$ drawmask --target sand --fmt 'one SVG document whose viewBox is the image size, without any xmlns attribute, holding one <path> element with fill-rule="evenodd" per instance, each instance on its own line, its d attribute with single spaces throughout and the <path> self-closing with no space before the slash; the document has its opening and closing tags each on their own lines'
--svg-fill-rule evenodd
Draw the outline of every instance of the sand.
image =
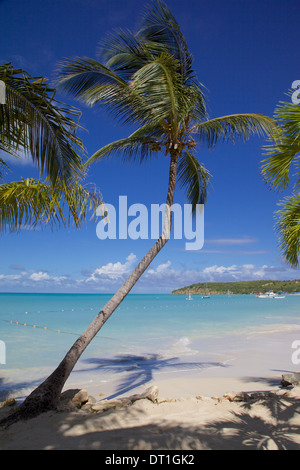
<svg viewBox="0 0 300 470">
<path fill-rule="evenodd" d="M 185 380 L 174 378 L 155 382 L 149 385 L 158 389 L 158 399 L 154 402 L 148 399 L 139 399 L 128 405 L 96 413 L 86 410 L 48 412 L 28 421 L 15 423 L 8 428 L 0 430 L 0 450 L 103 450 L 107 451 L 170 450 L 274 450 L 293 450 L 300 449 L 300 386 L 288 389 L 275 385 L 276 377 L 270 378 L 269 383 L 273 382 L 272 393 L 262 386 L 257 387 L 258 382 L 248 382 L 241 379 L 217 378 L 204 378 L 200 379 L 186 378 Z M 222 395 L 225 390 L 245 390 L 252 392 L 252 399 L 241 401 L 232 401 Z M 196 395 L 188 397 L 188 392 L 197 389 L 209 393 L 212 389 L 219 392 L 213 397 L 209 395 Z M 0 417 L 8 413 L 9 407 L 0 409 Z M 136 391 L 141 391 L 143 387 L 138 387 Z"/>
<path fill-rule="evenodd" d="M 252 340 L 237 354 L 224 356 L 224 362 L 213 362 L 210 367 L 192 367 L 196 361 L 194 356 L 185 357 L 185 369 L 159 368 L 154 360 L 141 364 L 133 364 L 128 370 L 105 373 L 93 364 L 88 368 L 86 364 L 77 366 L 66 384 L 65 389 L 84 389 L 98 401 L 131 396 L 153 386 L 159 391 L 156 403 L 146 399 L 135 400 L 133 404 L 95 413 L 86 410 L 51 412 L 43 414 L 29 421 L 16 423 L 8 428 L 0 430 L 0 450 L 103 450 L 107 451 L 168 450 L 213 450 L 300 449 L 300 386 L 289 390 L 287 396 L 282 395 L 288 390 L 281 386 L 282 373 L 296 372 L 300 367 L 291 363 L 291 346 L 295 332 L 277 332 Z M 252 394 L 252 400 L 231 401 L 224 397 L 225 392 L 242 392 Z M 0 410 L 0 417 L 9 411 L 6 406 Z M 191 368 L 186 366 L 190 360 Z"/>
</svg>

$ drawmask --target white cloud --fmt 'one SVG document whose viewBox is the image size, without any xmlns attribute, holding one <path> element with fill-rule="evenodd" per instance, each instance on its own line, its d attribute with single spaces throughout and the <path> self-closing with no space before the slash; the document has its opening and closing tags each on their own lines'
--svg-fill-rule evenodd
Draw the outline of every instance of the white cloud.
<svg viewBox="0 0 300 470">
<path fill-rule="evenodd" d="M 162 273 L 166 271 L 170 267 L 171 263 L 170 261 L 166 261 L 168 262 L 159 265 L 156 269 L 156 270 L 150 268 L 147 273 L 151 275 L 157 273 Z"/>
<path fill-rule="evenodd" d="M 12 280 L 10 281 L 21 279 L 22 276 L 20 275 L 8 275 L 0 274 L 0 279 L 3 280 Z"/>
<path fill-rule="evenodd" d="M 299 272 L 286 265 L 281 266 L 245 264 L 240 265 L 234 264 L 227 266 L 216 264 L 202 268 L 191 269 L 174 267 L 169 259 L 159 264 L 154 261 L 151 266 L 144 272 L 132 292 L 151 293 L 168 293 L 177 288 L 200 282 L 223 282 L 268 279 L 294 279 L 299 277 Z M 77 279 L 67 275 L 57 276 L 44 270 L 40 270 L 27 272 L 23 271 L 16 274 L 0 274 L 0 290 L 27 291 L 31 290 L 66 292 L 98 292 L 109 293 L 116 292 L 132 271 L 137 263 L 137 256 L 132 253 L 127 256 L 124 262 L 120 261 L 110 262 L 98 267 L 93 271 Z"/>
<path fill-rule="evenodd" d="M 47 281 L 60 282 L 65 280 L 68 278 L 65 276 L 50 276 L 48 273 L 40 271 L 41 272 L 33 273 L 29 276 L 29 279 L 36 282 Z"/>
<path fill-rule="evenodd" d="M 38 273 L 34 273 L 29 276 L 29 280 L 30 279 L 34 281 L 48 280 L 50 277 L 47 273 L 39 272 Z"/>
<path fill-rule="evenodd" d="M 107 264 L 95 269 L 89 277 L 84 282 L 99 281 L 100 279 L 105 280 L 117 280 L 122 279 L 125 275 L 130 273 L 134 263 L 137 261 L 137 257 L 132 253 L 126 258 L 126 262 L 122 264 L 120 261 L 113 263 L 107 263 Z"/>
</svg>

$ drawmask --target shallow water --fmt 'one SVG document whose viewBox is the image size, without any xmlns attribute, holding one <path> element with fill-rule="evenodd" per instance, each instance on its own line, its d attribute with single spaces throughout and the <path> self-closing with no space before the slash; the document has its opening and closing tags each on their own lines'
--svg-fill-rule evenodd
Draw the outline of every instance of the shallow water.
<svg viewBox="0 0 300 470">
<path fill-rule="evenodd" d="M 79 366 L 87 370 L 99 370 L 111 374 L 137 370 L 141 375 L 149 368 L 163 374 L 184 370 L 193 370 L 223 366 L 247 346 L 244 338 L 258 338 L 270 331 L 276 332 L 297 330 L 300 326 L 300 296 L 289 295 L 284 299 L 259 299 L 251 295 L 221 296 L 211 296 L 208 300 L 195 295 L 191 302 L 183 295 L 148 295 L 129 295 L 114 313 L 82 355 Z M 48 369 L 55 368 L 76 339 L 85 329 L 109 299 L 111 295 L 65 294 L 0 294 L 0 339 L 5 345 L 5 364 L 0 364 L 0 376 L 4 390 L 12 377 L 23 383 L 32 382 L 40 375 L 47 374 Z"/>
</svg>

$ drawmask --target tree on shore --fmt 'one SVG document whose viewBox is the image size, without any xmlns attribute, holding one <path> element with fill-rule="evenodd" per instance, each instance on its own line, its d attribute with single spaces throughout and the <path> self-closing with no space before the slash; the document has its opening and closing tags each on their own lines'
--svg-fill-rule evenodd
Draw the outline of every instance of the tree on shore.
<svg viewBox="0 0 300 470">
<path fill-rule="evenodd" d="M 278 234 L 279 244 L 285 259 L 292 267 L 299 267 L 300 241 L 300 173 L 299 169 L 300 147 L 300 104 L 285 102 L 280 103 L 275 110 L 274 118 L 278 124 L 277 132 L 272 134 L 271 143 L 264 148 L 269 157 L 263 163 L 262 172 L 265 179 L 272 189 L 282 191 L 289 187 L 290 183 L 290 173 L 293 166 L 296 171 L 293 177 L 295 180 L 293 184 L 293 194 L 284 198 L 279 204 L 280 209 L 276 213 L 276 223 L 275 227 Z"/>
<path fill-rule="evenodd" d="M 38 224 L 54 227 L 74 224 L 78 228 L 85 219 L 89 210 L 95 211 L 102 200 L 96 189 L 92 190 L 79 184 L 84 172 L 84 148 L 82 142 L 76 135 L 80 113 L 74 108 L 55 100 L 55 89 L 49 87 L 41 77 L 32 77 L 24 70 L 15 68 L 11 63 L 0 65 L 1 102 L 0 107 L 0 182 L 0 231 L 15 231 L 29 226 L 35 228 Z M 30 158 L 40 172 L 40 178 L 28 178 L 17 181 L 3 182 L 7 173 L 11 171 L 5 157 L 7 153 L 17 161 L 22 157 Z"/>
<path fill-rule="evenodd" d="M 140 28 L 136 34 L 123 31 L 113 34 L 104 41 L 100 52 L 101 62 L 88 58 L 77 58 L 65 61 L 59 68 L 58 83 L 61 88 L 90 106 L 102 105 L 119 121 L 136 126 L 136 130 L 128 137 L 109 144 L 99 150 L 88 160 L 87 165 L 112 155 L 120 154 L 127 159 L 137 159 L 141 161 L 155 154 L 169 159 L 169 175 L 163 232 L 118 291 L 100 311 L 88 328 L 75 342 L 53 373 L 30 394 L 18 409 L 18 416 L 25 418 L 55 408 L 64 385 L 80 356 L 104 324 L 127 295 L 169 239 L 172 221 L 172 208 L 175 188 L 177 181 L 183 186 L 194 211 L 206 201 L 210 175 L 209 171 L 198 159 L 195 154 L 198 143 L 211 147 L 221 141 L 233 142 L 238 138 L 246 139 L 253 135 L 269 134 L 274 128 L 274 120 L 259 114 L 236 114 L 210 119 L 207 113 L 205 95 L 192 67 L 193 60 L 184 37 L 177 22 L 166 5 L 159 0 L 148 7 L 142 20 Z"/>
</svg>

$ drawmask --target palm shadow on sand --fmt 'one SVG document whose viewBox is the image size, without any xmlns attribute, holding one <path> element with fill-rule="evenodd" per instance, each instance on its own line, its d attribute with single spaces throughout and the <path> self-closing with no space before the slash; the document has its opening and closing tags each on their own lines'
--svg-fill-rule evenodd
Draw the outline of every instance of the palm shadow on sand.
<svg viewBox="0 0 300 470">
<path fill-rule="evenodd" d="M 115 393 L 105 399 L 111 399 L 121 394 L 126 393 L 135 388 L 144 385 L 153 380 L 153 373 L 168 373 L 168 372 L 200 370 L 213 367 L 230 367 L 222 362 L 185 362 L 181 361 L 176 357 L 166 358 L 158 354 L 153 354 L 137 355 L 125 354 L 115 356 L 112 358 L 88 358 L 82 362 L 94 366 L 87 369 L 90 371 L 96 371 L 111 372 L 115 374 L 122 374 L 121 380 L 117 388 Z"/>
</svg>

